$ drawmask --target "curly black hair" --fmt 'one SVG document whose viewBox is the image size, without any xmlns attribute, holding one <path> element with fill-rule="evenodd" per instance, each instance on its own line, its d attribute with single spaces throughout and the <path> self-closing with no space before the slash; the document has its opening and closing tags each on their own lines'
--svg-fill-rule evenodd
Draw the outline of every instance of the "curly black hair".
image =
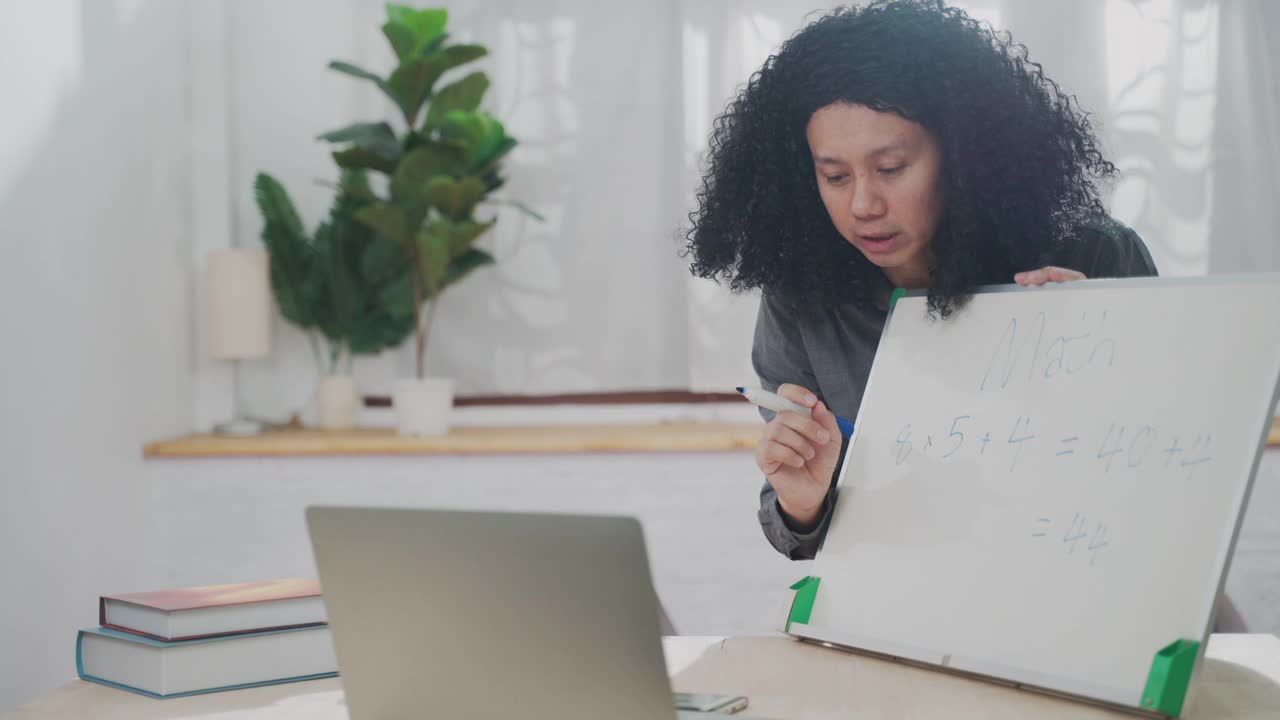
<svg viewBox="0 0 1280 720">
<path fill-rule="evenodd" d="M 1087 115 L 1011 37 L 938 0 L 881 0 L 865 6 L 834 9 L 797 32 L 757 71 L 714 124 L 696 210 L 690 214 L 685 252 L 695 276 L 728 281 L 734 292 L 760 288 L 788 299 L 869 303 L 886 282 L 881 271 L 838 234 L 820 199 L 805 129 L 814 111 L 834 103 L 851 103 L 897 114 L 931 131 L 941 147 L 945 204 L 934 239 L 928 307 L 945 318 L 962 306 L 978 285 L 1009 282 L 1015 272 L 1040 266 L 1057 254 L 1085 221 L 1105 215 L 1096 183 L 1117 173 L 1104 157 Z"/>
</svg>

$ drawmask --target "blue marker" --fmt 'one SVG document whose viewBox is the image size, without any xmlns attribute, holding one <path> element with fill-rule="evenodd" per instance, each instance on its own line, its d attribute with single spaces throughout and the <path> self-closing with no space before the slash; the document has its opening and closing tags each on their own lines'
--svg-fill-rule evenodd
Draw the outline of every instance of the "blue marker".
<svg viewBox="0 0 1280 720">
<path fill-rule="evenodd" d="M 750 402 L 757 406 L 776 412 L 791 411 L 811 418 L 811 408 L 802 406 L 772 392 L 760 388 L 739 386 L 735 389 Z M 850 420 L 837 415 L 836 420 L 842 436 L 847 439 L 852 436 L 854 425 Z"/>
</svg>

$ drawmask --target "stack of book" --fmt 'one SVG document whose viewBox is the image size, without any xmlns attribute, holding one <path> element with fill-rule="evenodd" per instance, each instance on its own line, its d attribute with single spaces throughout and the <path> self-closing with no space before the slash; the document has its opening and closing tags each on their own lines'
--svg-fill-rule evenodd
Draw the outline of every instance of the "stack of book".
<svg viewBox="0 0 1280 720">
<path fill-rule="evenodd" d="M 337 661 L 317 580 L 292 579 L 104 596 L 99 599 L 100 627 L 80 630 L 75 648 L 79 678 L 157 698 L 164 698 L 335 676 Z"/>
</svg>

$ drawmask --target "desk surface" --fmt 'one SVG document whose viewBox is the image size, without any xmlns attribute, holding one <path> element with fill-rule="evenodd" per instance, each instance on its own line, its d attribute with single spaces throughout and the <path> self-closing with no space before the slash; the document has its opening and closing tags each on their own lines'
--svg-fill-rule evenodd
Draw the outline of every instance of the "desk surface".
<svg viewBox="0 0 1280 720">
<path fill-rule="evenodd" d="M 783 636 L 728 638 L 676 637 L 663 640 L 675 691 L 736 693 L 749 697 L 748 716 L 769 718 L 928 717 L 1002 719 L 1084 720 L 1133 716 L 995 684 L 802 643 Z M 347 717 L 338 678 L 159 701 L 77 680 L 24 707 L 0 716 L 0 720 L 95 718 L 102 720 L 342 720 Z M 1274 719 L 1280 712 L 1280 639 L 1272 635 L 1214 635 L 1208 647 L 1207 658 L 1194 687 L 1191 707 L 1183 718 Z"/>
</svg>

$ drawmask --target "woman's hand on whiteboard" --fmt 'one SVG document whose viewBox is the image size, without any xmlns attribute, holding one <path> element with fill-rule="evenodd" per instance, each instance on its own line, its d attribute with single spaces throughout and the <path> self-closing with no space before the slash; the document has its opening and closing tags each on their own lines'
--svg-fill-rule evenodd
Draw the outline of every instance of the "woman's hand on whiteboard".
<svg viewBox="0 0 1280 720">
<path fill-rule="evenodd" d="M 809 525 L 816 521 L 830 486 L 841 448 L 841 435 L 835 416 L 811 391 L 797 385 L 785 384 L 778 387 L 777 394 L 811 410 L 811 417 L 792 411 L 780 412 L 767 424 L 755 451 L 756 462 L 777 494 L 780 507 L 796 524 Z"/>
<path fill-rule="evenodd" d="M 1060 283 L 1088 279 L 1083 273 L 1071 269 L 1054 266 L 1048 266 L 1038 269 L 1016 273 L 1014 279 L 1017 284 L 1025 286 L 1039 286 L 1049 282 Z"/>
</svg>

